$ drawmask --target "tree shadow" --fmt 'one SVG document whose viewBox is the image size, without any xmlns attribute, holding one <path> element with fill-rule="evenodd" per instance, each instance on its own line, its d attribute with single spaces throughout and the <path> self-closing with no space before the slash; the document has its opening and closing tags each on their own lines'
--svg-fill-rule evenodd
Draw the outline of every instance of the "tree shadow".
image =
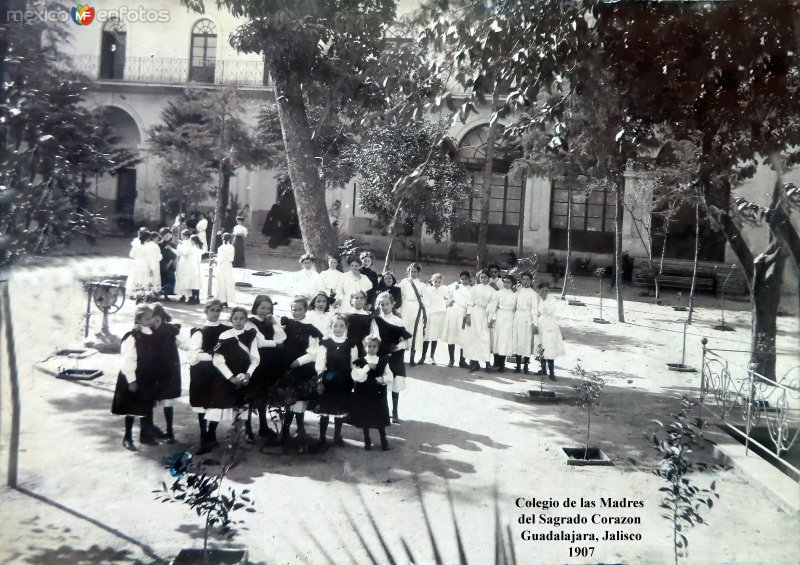
<svg viewBox="0 0 800 565">
<path fill-rule="evenodd" d="M 621 351 L 628 351 L 640 349 L 646 344 L 642 341 L 628 337 L 615 335 L 607 332 L 587 330 L 586 324 L 579 328 L 573 328 L 562 324 L 561 329 L 564 340 L 568 342 L 580 343 L 582 346 L 594 347 L 600 350 L 607 350 L 611 349 Z"/>
<path fill-rule="evenodd" d="M 129 550 L 120 550 L 113 548 L 104 548 L 94 545 L 87 549 L 74 548 L 67 545 L 62 545 L 56 548 L 30 548 L 38 550 L 21 562 L 39 565 L 61 565 L 65 564 L 76 565 L 114 564 L 121 563 L 139 565 L 143 565 L 147 563 L 165 563 L 165 561 L 142 561 L 133 557 Z"/>
</svg>

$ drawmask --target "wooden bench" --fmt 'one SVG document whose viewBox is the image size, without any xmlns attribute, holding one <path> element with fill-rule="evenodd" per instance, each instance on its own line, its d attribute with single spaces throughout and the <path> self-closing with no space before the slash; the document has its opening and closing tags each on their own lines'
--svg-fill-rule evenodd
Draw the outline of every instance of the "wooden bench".
<svg viewBox="0 0 800 565">
<path fill-rule="evenodd" d="M 690 289 L 692 284 L 692 276 L 678 275 L 661 275 L 658 279 L 660 288 L 673 288 Z M 717 282 L 714 277 L 702 276 L 698 275 L 695 280 L 695 290 L 716 291 Z"/>
</svg>

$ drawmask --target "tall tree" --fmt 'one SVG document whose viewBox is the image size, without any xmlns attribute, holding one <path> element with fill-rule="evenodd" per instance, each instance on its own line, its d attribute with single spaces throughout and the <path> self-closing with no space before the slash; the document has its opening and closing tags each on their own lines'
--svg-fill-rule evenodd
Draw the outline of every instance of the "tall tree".
<svg viewBox="0 0 800 565">
<path fill-rule="evenodd" d="M 306 249 L 319 257 L 335 250 L 337 243 L 328 215 L 325 199 L 325 185 L 320 178 L 314 143 L 314 130 L 309 122 L 307 99 L 334 101 L 356 94 L 364 68 L 380 55 L 387 26 L 394 18 L 395 0 L 303 0 L 218 0 L 217 5 L 227 9 L 243 22 L 232 35 L 231 43 L 239 52 L 262 53 L 274 83 L 288 170 L 297 205 L 299 221 Z M 201 13 L 204 9 L 203 0 L 182 0 L 183 4 Z"/>
</svg>

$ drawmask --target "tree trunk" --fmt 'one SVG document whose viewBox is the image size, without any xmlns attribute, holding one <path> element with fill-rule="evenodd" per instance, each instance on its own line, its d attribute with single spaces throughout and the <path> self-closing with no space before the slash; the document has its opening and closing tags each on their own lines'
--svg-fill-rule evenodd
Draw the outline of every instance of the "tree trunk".
<svg viewBox="0 0 800 565">
<path fill-rule="evenodd" d="M 788 252 L 792 258 L 799 277 L 800 277 L 800 238 L 782 204 L 779 203 L 769 214 L 768 221 L 770 228 L 780 242 L 783 249 Z"/>
<path fill-rule="evenodd" d="M 567 229 L 567 241 L 566 262 L 564 275 L 564 279 L 562 287 L 561 299 L 564 300 L 566 296 L 568 280 L 570 272 L 569 263 L 570 265 L 571 251 L 571 230 L 572 216 L 571 212 L 572 208 L 571 189 L 571 182 L 568 182 L 568 206 Z"/>
<path fill-rule="evenodd" d="M 624 191 L 625 178 L 622 174 L 617 181 L 616 191 L 615 214 L 615 270 L 614 274 L 618 316 L 618 321 L 625 324 L 621 272 L 622 270 L 622 243 L 623 221 Z"/>
<path fill-rule="evenodd" d="M 393 255 L 396 227 L 399 218 L 401 214 L 403 199 L 401 199 L 397 206 L 394 214 L 388 228 L 389 244 L 385 258 L 384 265 L 384 270 L 388 268 L 390 259 Z M 393 271 L 393 264 L 392 269 Z"/>
<path fill-rule="evenodd" d="M 327 253 L 335 254 L 338 241 L 329 219 L 325 196 L 325 187 L 319 177 L 317 162 L 301 88 L 302 79 L 296 72 L 289 68 L 280 60 L 272 60 L 271 71 L 274 82 L 276 99 L 289 172 L 296 203 L 298 219 L 306 252 L 313 253 L 321 265 Z"/>
<path fill-rule="evenodd" d="M 784 267 L 787 255 L 774 240 L 765 252 L 755 259 L 752 292 L 753 301 L 752 314 L 751 355 L 750 363 L 754 366 L 754 371 L 771 380 L 775 380 L 776 357 L 775 346 L 777 327 L 777 316 L 780 300 L 780 292 Z"/>
<path fill-rule="evenodd" d="M 219 163 L 218 180 L 218 187 L 216 192 L 214 221 L 212 223 L 211 237 L 208 243 L 209 259 L 209 267 L 207 287 L 207 296 L 213 296 L 213 291 L 214 255 L 217 248 L 217 239 L 216 235 L 220 225 L 223 207 L 223 200 L 225 196 L 226 182 L 226 176 L 229 182 L 228 163 L 228 158 L 226 151 L 227 115 L 228 111 L 226 107 L 221 107 L 221 123 L 220 140 L 218 148 Z"/>
<path fill-rule="evenodd" d="M 485 154 L 485 162 L 483 174 L 483 184 L 481 194 L 481 208 L 477 248 L 478 252 L 476 270 L 484 268 L 487 263 L 488 257 L 488 229 L 493 159 L 495 140 L 495 131 L 496 127 L 490 123 L 487 134 Z M 493 89 L 492 99 L 491 114 L 496 110 L 499 98 L 497 87 Z"/>
<path fill-rule="evenodd" d="M 695 293 L 696 277 L 698 268 L 699 254 L 700 221 L 699 208 L 699 198 L 695 203 L 695 220 L 696 224 L 695 229 L 695 244 L 693 264 L 693 269 L 689 300 L 687 323 L 691 325 L 693 312 Z"/>
</svg>

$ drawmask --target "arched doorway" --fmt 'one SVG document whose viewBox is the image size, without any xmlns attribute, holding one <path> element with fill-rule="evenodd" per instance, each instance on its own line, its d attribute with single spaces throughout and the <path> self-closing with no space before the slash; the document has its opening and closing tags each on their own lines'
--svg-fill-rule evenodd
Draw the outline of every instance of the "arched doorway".
<svg viewBox="0 0 800 565">
<path fill-rule="evenodd" d="M 112 173 L 116 180 L 113 198 L 114 203 L 111 212 L 119 228 L 124 231 L 130 231 L 134 224 L 134 214 L 137 192 L 137 182 L 136 167 L 123 163 Z M 127 112 L 121 108 L 113 106 L 104 108 L 104 113 L 111 125 L 117 137 L 117 145 L 128 149 L 135 153 L 141 142 L 141 136 L 139 128 L 133 117 Z"/>
<path fill-rule="evenodd" d="M 216 26 L 210 19 L 202 19 L 197 22 L 192 29 L 190 53 L 191 60 L 190 65 L 189 80 L 201 83 L 214 83 L 216 60 L 217 41 Z"/>
<path fill-rule="evenodd" d="M 519 241 L 524 199 L 525 177 L 521 174 L 518 179 L 508 173 L 516 154 L 510 146 L 501 139 L 497 139 L 494 145 L 488 226 L 488 243 L 495 245 L 517 246 Z M 471 129 L 463 138 L 459 146 L 459 159 L 465 164 L 472 189 L 469 197 L 456 206 L 456 213 L 468 221 L 451 231 L 451 239 L 456 242 L 477 243 L 486 156 L 486 145 L 489 129 L 487 123 Z"/>
<path fill-rule="evenodd" d="M 120 80 L 124 78 L 125 57 L 126 49 L 126 29 L 124 24 L 116 17 L 111 17 L 103 25 L 101 45 L 100 70 L 100 79 L 113 80 Z"/>
</svg>

